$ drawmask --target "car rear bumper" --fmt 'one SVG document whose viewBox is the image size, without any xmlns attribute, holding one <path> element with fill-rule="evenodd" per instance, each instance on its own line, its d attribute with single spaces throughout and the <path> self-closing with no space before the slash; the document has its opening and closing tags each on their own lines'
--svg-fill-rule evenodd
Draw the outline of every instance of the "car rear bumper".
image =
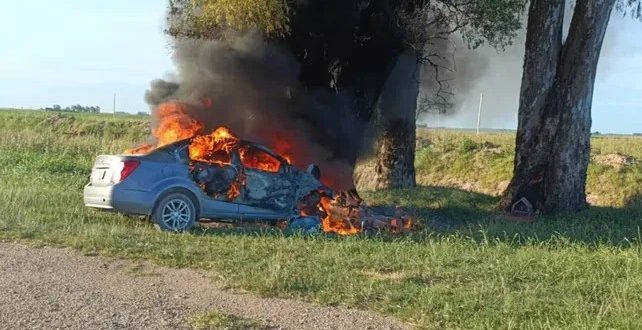
<svg viewBox="0 0 642 330">
<path fill-rule="evenodd" d="M 113 209 L 112 196 L 113 187 L 109 186 L 105 187 L 98 187 L 90 185 L 86 185 L 84 189 L 83 197 L 85 206 L 89 207 L 105 209 Z"/>
<path fill-rule="evenodd" d="M 85 206 L 95 208 L 119 211 L 125 213 L 150 215 L 153 208 L 154 202 L 154 197 L 150 192 L 123 188 L 118 185 L 104 186 L 94 186 L 89 184 L 85 186 L 83 196 Z"/>
</svg>

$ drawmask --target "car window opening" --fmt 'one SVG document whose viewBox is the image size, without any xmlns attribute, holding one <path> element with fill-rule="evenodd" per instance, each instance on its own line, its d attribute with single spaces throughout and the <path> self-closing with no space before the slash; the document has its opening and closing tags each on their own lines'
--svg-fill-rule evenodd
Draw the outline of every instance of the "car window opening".
<svg viewBox="0 0 642 330">
<path fill-rule="evenodd" d="M 241 160 L 242 165 L 247 169 L 258 170 L 273 173 L 278 173 L 282 165 L 280 160 L 266 152 L 254 147 L 250 146 L 244 146 L 239 148 L 239 152 Z"/>
</svg>

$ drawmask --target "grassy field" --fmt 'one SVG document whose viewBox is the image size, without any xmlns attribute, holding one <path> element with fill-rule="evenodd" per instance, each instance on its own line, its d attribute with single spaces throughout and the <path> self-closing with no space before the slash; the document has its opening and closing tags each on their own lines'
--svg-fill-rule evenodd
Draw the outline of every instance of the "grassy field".
<svg viewBox="0 0 642 330">
<path fill-rule="evenodd" d="M 448 131 L 421 131 L 420 136 L 426 139 L 417 154 L 417 173 L 422 186 L 415 189 L 366 194 L 372 204 L 405 205 L 419 220 L 419 230 L 407 236 L 346 237 L 325 236 L 302 237 L 271 230 L 198 229 L 186 234 L 159 233 L 148 223 L 117 214 L 92 211 L 82 206 L 82 190 L 96 154 L 121 151 L 146 138 L 147 118 L 134 116 L 74 115 L 24 111 L 0 111 L 0 239 L 74 247 L 84 252 L 124 258 L 147 259 L 163 265 L 204 269 L 219 283 L 267 296 L 294 297 L 323 304 L 341 304 L 391 315 L 420 328 L 640 328 L 642 308 L 642 208 L 639 201 L 641 164 L 633 163 L 618 169 L 608 165 L 591 164 L 588 188 L 601 204 L 573 217 L 542 218 L 533 224 L 506 222 L 494 210 L 499 183 L 510 178 L 513 137 L 507 134 L 486 134 L 482 136 Z M 642 160 L 642 139 L 600 136 L 594 140 L 594 154 L 624 153 Z"/>
</svg>

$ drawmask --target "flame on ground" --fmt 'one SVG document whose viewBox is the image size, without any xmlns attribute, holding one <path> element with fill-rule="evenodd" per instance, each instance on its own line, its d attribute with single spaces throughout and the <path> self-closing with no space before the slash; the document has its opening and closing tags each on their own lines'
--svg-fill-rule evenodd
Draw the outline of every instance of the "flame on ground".
<svg viewBox="0 0 642 330">
<path fill-rule="evenodd" d="M 359 233 L 361 230 L 361 224 L 352 222 L 359 222 L 352 208 L 337 208 L 333 206 L 334 200 L 327 197 L 322 197 L 319 206 L 326 215 L 321 221 L 324 232 L 332 233 L 336 233 L 340 235 L 351 235 Z"/>
</svg>

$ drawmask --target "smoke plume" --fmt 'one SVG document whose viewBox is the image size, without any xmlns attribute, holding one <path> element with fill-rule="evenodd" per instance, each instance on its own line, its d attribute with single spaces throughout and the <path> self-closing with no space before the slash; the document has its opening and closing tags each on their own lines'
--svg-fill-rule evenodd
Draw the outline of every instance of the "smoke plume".
<svg viewBox="0 0 642 330">
<path fill-rule="evenodd" d="M 174 46 L 174 59 L 178 72 L 175 81 L 155 80 L 144 97 L 154 111 L 159 104 L 170 101 L 178 101 L 188 104 L 190 115 L 204 124 L 206 131 L 225 125 L 243 139 L 266 145 L 279 153 L 290 157 L 295 165 L 302 167 L 313 162 L 321 167 L 323 179 L 337 189 L 349 188 L 352 184 L 352 165 L 349 159 L 359 152 L 361 140 L 354 134 L 365 125 L 354 119 L 348 107 L 348 103 L 339 96 L 326 91 L 306 89 L 298 84 L 299 64 L 291 55 L 274 44 L 268 44 L 257 34 L 250 33 L 221 41 L 187 40 L 176 40 Z"/>
</svg>

